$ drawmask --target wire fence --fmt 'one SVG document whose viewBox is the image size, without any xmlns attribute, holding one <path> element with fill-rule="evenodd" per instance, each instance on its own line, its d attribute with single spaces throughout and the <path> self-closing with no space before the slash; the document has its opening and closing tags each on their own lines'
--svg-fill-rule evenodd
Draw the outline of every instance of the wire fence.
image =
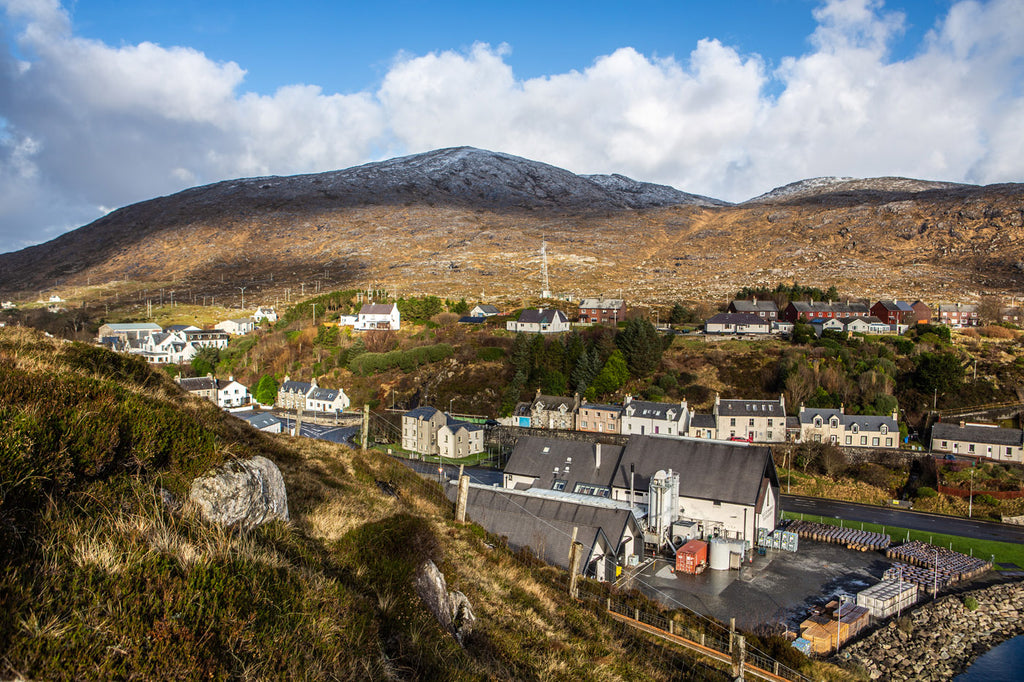
<svg viewBox="0 0 1024 682">
<path fill-rule="evenodd" d="M 728 665 L 741 633 L 688 608 L 666 594 L 661 595 L 671 609 L 662 609 L 639 591 L 631 589 L 618 590 L 609 584 L 586 578 L 577 578 L 575 585 L 568 570 L 544 562 L 528 548 L 510 547 L 513 559 L 537 581 L 567 593 L 574 587 L 576 601 L 607 620 L 609 625 L 622 637 L 627 638 L 630 649 L 640 647 L 645 658 L 660 657 L 665 665 L 676 666 L 685 665 L 687 679 L 708 680 L 732 679 L 722 667 Z M 743 667 L 750 675 L 767 679 L 782 679 L 804 682 L 808 678 L 755 647 L 745 646 Z M 435 485 L 438 479 L 424 477 L 424 492 L 441 505 L 447 505 L 453 515 L 457 488 L 456 480 L 446 479 L 442 485 Z M 626 584 L 645 583 L 634 568 Z M 563 532 L 567 558 L 572 536 Z M 651 634 L 679 646 L 670 646 L 651 639 Z M 711 659 L 703 648 L 718 653 L 718 658 Z M 536 523 L 548 523 L 545 519 L 535 517 Z M 624 616 L 628 621 L 616 619 L 611 615 Z M 646 585 L 651 591 L 658 592 L 653 586 Z M 758 674 L 752 667 L 769 675 Z M 644 626 L 655 631 L 642 630 Z"/>
</svg>

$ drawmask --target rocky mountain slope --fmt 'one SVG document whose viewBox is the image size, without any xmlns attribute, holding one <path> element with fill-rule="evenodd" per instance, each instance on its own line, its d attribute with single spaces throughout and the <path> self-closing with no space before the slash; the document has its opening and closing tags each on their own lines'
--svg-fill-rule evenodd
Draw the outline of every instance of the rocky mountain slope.
<svg viewBox="0 0 1024 682">
<path fill-rule="evenodd" d="M 985 292 L 1016 293 L 1024 275 L 1024 184 L 981 187 L 895 178 L 822 178 L 794 183 L 736 206 L 619 176 L 584 176 L 510 155 L 457 147 L 316 175 L 246 179 L 224 182 L 129 206 L 43 245 L 0 256 L 0 291 L 71 290 L 85 283 L 127 279 L 167 284 L 196 293 L 238 294 L 238 286 L 247 286 L 247 295 L 267 300 L 318 285 L 334 288 L 375 285 L 398 295 L 433 294 L 459 298 L 502 297 L 512 302 L 537 296 L 541 288 L 540 245 L 547 240 L 551 289 L 574 295 L 621 294 L 635 301 L 720 300 L 747 285 L 785 281 L 836 286 L 849 295 L 953 300 L 974 298 Z"/>
</svg>

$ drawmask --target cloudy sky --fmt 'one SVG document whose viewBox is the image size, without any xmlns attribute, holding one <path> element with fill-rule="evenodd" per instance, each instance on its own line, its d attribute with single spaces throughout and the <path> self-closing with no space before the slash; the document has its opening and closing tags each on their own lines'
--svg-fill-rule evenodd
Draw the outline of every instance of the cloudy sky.
<svg viewBox="0 0 1024 682">
<path fill-rule="evenodd" d="M 590 2 L 389 2 L 182 0 L 77 0 L 0 0 L 0 253 L 43 242 L 120 206 L 226 178 L 324 171 L 441 147 L 468 145 L 516 154 L 583 173 L 617 173 L 735 202 L 806 177 L 895 175 L 983 184 L 1024 180 L 1024 3 L 1019 0 L 762 0 Z"/>
</svg>

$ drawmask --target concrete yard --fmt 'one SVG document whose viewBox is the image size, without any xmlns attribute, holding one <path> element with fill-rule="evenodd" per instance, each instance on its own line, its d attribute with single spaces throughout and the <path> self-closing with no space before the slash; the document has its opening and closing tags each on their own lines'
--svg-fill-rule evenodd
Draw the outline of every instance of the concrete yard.
<svg viewBox="0 0 1024 682">
<path fill-rule="evenodd" d="M 738 628 L 751 629 L 762 623 L 783 623 L 793 630 L 805 619 L 811 606 L 825 603 L 839 594 L 853 595 L 878 581 L 891 562 L 880 552 L 858 552 L 838 545 L 802 540 L 797 553 L 771 550 L 763 557 L 754 554 L 752 563 L 746 562 L 740 571 L 717 571 L 708 569 L 698 576 L 672 573 L 672 562 L 660 558 L 638 573 L 628 586 L 634 587 L 667 606 L 682 606 L 725 622 L 735 616 Z"/>
</svg>

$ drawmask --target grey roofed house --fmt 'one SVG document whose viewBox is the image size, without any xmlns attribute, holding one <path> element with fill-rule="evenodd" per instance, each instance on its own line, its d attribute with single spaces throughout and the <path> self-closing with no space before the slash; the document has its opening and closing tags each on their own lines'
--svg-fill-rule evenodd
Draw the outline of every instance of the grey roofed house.
<svg viewBox="0 0 1024 682">
<path fill-rule="evenodd" d="M 757 400 L 735 399 L 722 399 L 717 402 L 719 416 L 729 417 L 739 416 L 750 417 L 759 416 L 770 417 L 785 417 L 783 403 L 779 400 Z"/>
<path fill-rule="evenodd" d="M 767 325 L 768 323 L 764 318 L 752 313 L 739 312 L 737 313 L 718 313 L 707 320 L 705 324 L 742 325 Z"/>
<path fill-rule="evenodd" d="M 568 493 L 577 492 L 578 486 L 586 486 L 607 488 L 617 462 L 623 450 L 622 446 L 531 436 L 527 436 L 516 443 L 505 468 L 505 475 L 537 478 L 530 487 L 554 489 L 555 481 L 565 481 L 561 489 Z M 558 474 L 553 471 L 557 466 Z"/>
<path fill-rule="evenodd" d="M 376 303 L 368 303 L 362 305 L 359 312 L 360 315 L 387 315 L 391 313 L 394 304 Z"/>
<path fill-rule="evenodd" d="M 332 402 L 337 399 L 338 395 L 341 393 L 341 389 L 332 389 L 322 388 L 318 386 L 306 397 L 310 400 L 315 400 L 328 402 Z"/>
<path fill-rule="evenodd" d="M 731 312 L 740 313 L 750 313 L 773 312 L 778 313 L 779 309 L 774 300 L 760 300 L 756 299 L 750 300 L 738 300 L 731 301 L 729 308 Z"/>
<path fill-rule="evenodd" d="M 255 428 L 259 430 L 263 430 L 276 424 L 280 424 L 282 421 L 270 413 L 266 412 L 260 413 L 258 412 L 253 414 L 239 415 L 239 417 L 250 424 Z"/>
<path fill-rule="evenodd" d="M 577 541 L 584 545 L 581 572 L 595 559 L 595 547 L 604 546 L 609 548 L 612 554 L 618 554 L 623 537 L 629 532 L 634 538 L 641 533 L 635 515 L 627 508 L 619 508 L 605 499 L 594 505 L 576 500 L 537 496 L 499 488 L 470 485 L 466 507 L 469 518 L 493 534 L 505 537 L 513 550 L 528 547 L 540 558 L 551 564 L 567 568 L 570 544 L 575 527 Z"/>
<path fill-rule="evenodd" d="M 678 416 L 684 407 L 677 403 L 666 403 L 636 400 L 627 396 L 627 400 L 624 404 L 624 412 L 629 413 L 629 416 L 634 416 L 661 420 L 665 420 L 669 419 L 668 413 L 671 409 Z M 629 408 L 632 408 L 631 413 Z"/>
<path fill-rule="evenodd" d="M 848 428 L 852 428 L 855 424 L 860 431 L 878 431 L 882 425 L 888 427 L 889 432 L 899 434 L 899 429 L 898 422 L 890 415 L 855 415 L 845 414 L 840 416 L 842 423 Z"/>
<path fill-rule="evenodd" d="M 183 389 L 189 392 L 194 392 L 204 390 L 214 390 L 217 386 L 217 380 L 209 376 L 204 377 L 199 377 L 181 378 L 178 382 Z"/>
<path fill-rule="evenodd" d="M 770 447 L 743 445 L 714 440 L 692 439 L 675 439 L 646 436 L 633 436 L 629 441 L 615 470 L 612 485 L 618 488 L 630 488 L 630 466 L 634 466 L 633 488 L 646 491 L 650 486 L 650 479 L 659 469 L 679 472 L 679 496 L 745 505 L 756 505 L 761 497 L 763 481 L 767 478 L 777 500 L 779 484 Z"/>
<path fill-rule="evenodd" d="M 518 323 L 539 324 L 550 324 L 557 319 L 558 321 L 567 322 L 565 315 L 559 310 L 547 308 L 549 309 L 526 309 L 522 311 L 518 319 Z"/>
<path fill-rule="evenodd" d="M 716 427 L 716 423 L 714 415 L 709 413 L 694 413 L 691 417 L 690 426 L 691 430 L 697 428 L 714 430 Z"/>
<path fill-rule="evenodd" d="M 932 443 L 938 440 L 946 440 L 1006 446 L 1024 446 L 1024 431 L 1018 429 L 1002 428 L 970 424 L 963 425 L 952 423 L 938 422 L 932 426 L 931 437 Z"/>
<path fill-rule="evenodd" d="M 431 406 L 421 406 L 402 414 L 405 418 L 430 420 L 439 410 Z"/>
<path fill-rule="evenodd" d="M 821 316 L 822 313 L 842 314 L 843 316 L 862 315 L 866 315 L 870 314 L 870 310 L 867 304 L 859 302 L 854 302 L 848 301 L 844 302 L 806 301 L 793 301 L 791 304 L 798 315 L 809 318 Z"/>
<path fill-rule="evenodd" d="M 489 304 L 479 304 L 472 309 L 478 310 L 485 316 L 497 315 L 501 312 L 499 310 L 496 306 Z"/>
</svg>

